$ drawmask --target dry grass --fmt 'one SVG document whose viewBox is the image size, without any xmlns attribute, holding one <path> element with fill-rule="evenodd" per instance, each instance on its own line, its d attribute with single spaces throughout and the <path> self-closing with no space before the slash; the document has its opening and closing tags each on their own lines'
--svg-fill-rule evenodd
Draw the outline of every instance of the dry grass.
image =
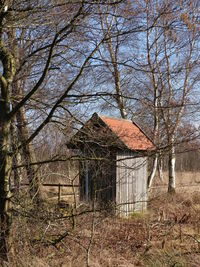
<svg viewBox="0 0 200 267">
<path fill-rule="evenodd" d="M 178 187 L 182 185 L 194 185 L 198 186 L 200 183 L 200 172 L 189 172 L 184 171 L 184 172 L 177 171 L 176 174 L 176 184 Z M 164 180 L 162 182 L 159 178 L 158 173 L 157 173 L 155 178 L 153 182 L 153 186 L 157 186 L 166 185 L 168 184 L 168 172 L 163 172 L 163 176 Z"/>
<path fill-rule="evenodd" d="M 192 194 L 198 192 L 200 193 L 200 172 L 176 172 L 176 192 L 181 194 L 185 193 L 188 194 L 188 193 Z M 168 183 L 168 174 L 169 173 L 165 172 L 163 174 L 163 181 L 161 181 L 157 173 L 153 182 L 151 189 L 149 193 L 149 197 L 151 198 L 157 196 L 161 194 L 163 195 L 166 191 L 167 193 Z"/>
<path fill-rule="evenodd" d="M 134 214 L 130 219 L 124 219 L 96 212 L 94 219 L 94 228 L 92 228 L 93 215 L 91 212 L 83 214 L 77 218 L 77 224 L 75 228 L 72 227 L 72 220 L 67 218 L 70 210 L 62 212 L 66 218 L 62 218 L 60 213 L 45 203 L 37 211 L 31 207 L 28 203 L 24 203 L 24 208 L 19 208 L 22 213 L 14 218 L 12 233 L 13 241 L 13 248 L 10 252 L 9 261 L 5 266 L 34 267 L 63 266 L 82 267 L 87 266 L 88 247 L 90 246 L 89 261 L 90 266 L 101 266 L 105 267 L 114 266 L 122 267 L 141 266 L 199 266 L 200 258 L 200 198 L 199 194 L 187 195 L 178 194 L 173 196 L 163 195 L 150 201 L 148 212 L 142 215 Z M 59 237 L 65 233 L 66 235 L 61 241 L 55 244 Z"/>
</svg>

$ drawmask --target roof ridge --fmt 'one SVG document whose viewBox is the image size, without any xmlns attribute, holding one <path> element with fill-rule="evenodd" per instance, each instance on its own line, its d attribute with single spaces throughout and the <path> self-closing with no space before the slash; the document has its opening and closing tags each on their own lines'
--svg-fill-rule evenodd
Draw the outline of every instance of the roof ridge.
<svg viewBox="0 0 200 267">
<path fill-rule="evenodd" d="M 116 117 L 110 116 L 101 115 L 97 114 L 100 118 L 102 117 L 116 120 L 128 121 L 132 123 L 133 123 L 133 121 L 129 119 L 125 119 Z"/>
</svg>

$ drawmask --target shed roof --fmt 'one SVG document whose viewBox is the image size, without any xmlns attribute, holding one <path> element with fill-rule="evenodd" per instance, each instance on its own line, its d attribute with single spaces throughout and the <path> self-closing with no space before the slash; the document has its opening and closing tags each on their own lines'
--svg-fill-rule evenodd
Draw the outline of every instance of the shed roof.
<svg viewBox="0 0 200 267">
<path fill-rule="evenodd" d="M 93 115 L 73 137 L 67 147 L 76 148 L 90 144 L 94 143 L 104 147 L 108 146 L 112 147 L 116 147 L 121 149 L 125 149 L 137 151 L 144 151 L 151 150 L 155 149 L 155 146 L 145 133 L 141 129 L 138 125 L 129 120 L 122 119 L 104 116 L 100 116 L 95 112 Z"/>
<path fill-rule="evenodd" d="M 125 145 L 128 149 L 135 150 L 151 150 L 155 148 L 155 147 L 152 142 L 147 136 L 141 129 L 140 127 L 130 120 L 121 119 L 108 117 L 106 116 L 99 116 L 103 121 L 118 137 Z"/>
</svg>

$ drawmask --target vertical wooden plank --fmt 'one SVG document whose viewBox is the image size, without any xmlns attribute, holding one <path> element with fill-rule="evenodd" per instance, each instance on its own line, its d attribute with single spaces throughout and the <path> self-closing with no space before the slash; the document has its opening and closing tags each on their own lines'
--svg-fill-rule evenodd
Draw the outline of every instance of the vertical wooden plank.
<svg viewBox="0 0 200 267">
<path fill-rule="evenodd" d="M 130 212 L 132 213 L 134 211 L 135 203 L 134 204 L 135 200 L 135 184 L 134 186 L 135 182 L 135 158 L 133 158 L 134 155 L 133 154 L 131 155 L 130 153 L 130 158 L 132 155 L 132 158 L 129 159 L 130 176 L 131 181 L 131 185 L 130 190 L 131 188 L 130 196 L 130 200 L 132 204 L 131 203 L 131 208 Z"/>
<path fill-rule="evenodd" d="M 126 176 L 127 186 L 126 184 L 127 188 L 127 215 L 126 213 L 127 217 L 130 213 L 131 211 L 131 203 L 130 205 L 131 199 L 131 189 L 130 185 L 131 179 L 131 170 L 130 161 L 129 157 L 131 156 L 129 152 L 124 155 L 124 161 L 126 170 L 126 174 L 127 178 Z"/>
<path fill-rule="evenodd" d="M 120 212 L 124 215 L 129 215 L 133 210 L 133 203 L 134 199 L 133 192 L 134 169 L 132 167 L 132 157 L 135 155 L 131 152 L 119 152 L 117 156 L 117 202 L 120 206 Z"/>
<path fill-rule="evenodd" d="M 142 178 L 141 180 L 142 176 L 142 169 L 140 165 L 141 165 L 141 160 L 139 157 L 137 160 L 137 164 L 138 168 L 137 169 L 136 184 L 136 204 L 135 208 L 136 206 L 136 211 L 140 211 L 140 207 L 141 195 L 141 186 Z"/>
<path fill-rule="evenodd" d="M 117 156 L 117 193 L 116 191 L 117 199 L 117 203 L 119 212 L 121 215 L 125 213 L 126 213 L 126 207 L 123 203 L 127 202 L 126 201 L 126 186 L 125 177 L 126 179 L 124 172 L 125 169 L 123 165 L 123 155 L 120 153 L 118 153 Z"/>
<path fill-rule="evenodd" d="M 138 211 L 140 210 L 139 204 L 138 200 L 139 202 L 139 191 L 140 175 L 140 170 L 138 167 L 136 170 L 136 187 L 135 202 L 136 200 L 135 206 L 135 210 Z M 139 163 L 139 159 L 136 159 L 136 165 L 140 164 Z"/>
<path fill-rule="evenodd" d="M 146 188 L 147 170 L 147 158 L 145 157 L 141 158 L 138 158 L 137 161 L 138 161 L 137 163 L 138 167 L 137 172 L 137 179 L 136 183 L 137 183 L 136 188 L 137 192 L 136 197 L 137 204 L 136 202 L 136 210 L 141 211 L 143 210 L 145 206 L 144 205 L 144 201 L 146 201 Z"/>
<path fill-rule="evenodd" d="M 146 190 L 147 168 L 147 157 L 135 158 L 136 154 L 132 152 L 123 151 L 118 153 L 116 158 L 117 162 L 116 183 L 116 204 L 120 206 L 120 213 L 123 215 L 127 215 L 131 214 L 134 210 L 141 211 L 146 208 L 146 203 L 145 203 L 147 195 L 146 194 Z"/>
<path fill-rule="evenodd" d="M 144 169 L 143 167 L 143 190 L 144 194 L 143 201 L 144 201 L 142 207 L 142 211 L 146 210 L 147 208 L 147 178 L 148 174 L 147 173 L 148 159 L 149 158 L 145 157 L 145 163 L 146 165 Z"/>
</svg>

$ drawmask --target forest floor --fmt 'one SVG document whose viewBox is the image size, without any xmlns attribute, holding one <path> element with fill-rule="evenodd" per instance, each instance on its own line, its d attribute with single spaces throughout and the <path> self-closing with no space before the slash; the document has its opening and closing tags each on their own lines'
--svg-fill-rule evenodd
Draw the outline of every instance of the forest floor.
<svg viewBox="0 0 200 267">
<path fill-rule="evenodd" d="M 107 267 L 116 266 L 120 267 L 143 266 L 161 267 L 162 266 L 187 266 L 191 267 L 200 266 L 200 193 L 194 193 L 189 195 L 180 193 L 171 196 L 164 194 L 149 201 L 147 212 L 141 214 L 137 213 L 131 214 L 130 218 L 119 218 L 113 215 L 109 212 L 84 212 L 84 209 L 80 210 L 81 215 L 77 217 L 70 214 L 68 207 L 57 210 L 45 202 L 41 207 L 36 209 L 30 205 L 25 201 L 21 204 L 17 206 L 13 220 L 13 225 L 11 233 L 12 237 L 12 248 L 9 255 L 9 263 L 4 266 L 34 267 L 51 266 L 79 267 L 90 266 L 96 267 L 99 266 Z"/>
</svg>

